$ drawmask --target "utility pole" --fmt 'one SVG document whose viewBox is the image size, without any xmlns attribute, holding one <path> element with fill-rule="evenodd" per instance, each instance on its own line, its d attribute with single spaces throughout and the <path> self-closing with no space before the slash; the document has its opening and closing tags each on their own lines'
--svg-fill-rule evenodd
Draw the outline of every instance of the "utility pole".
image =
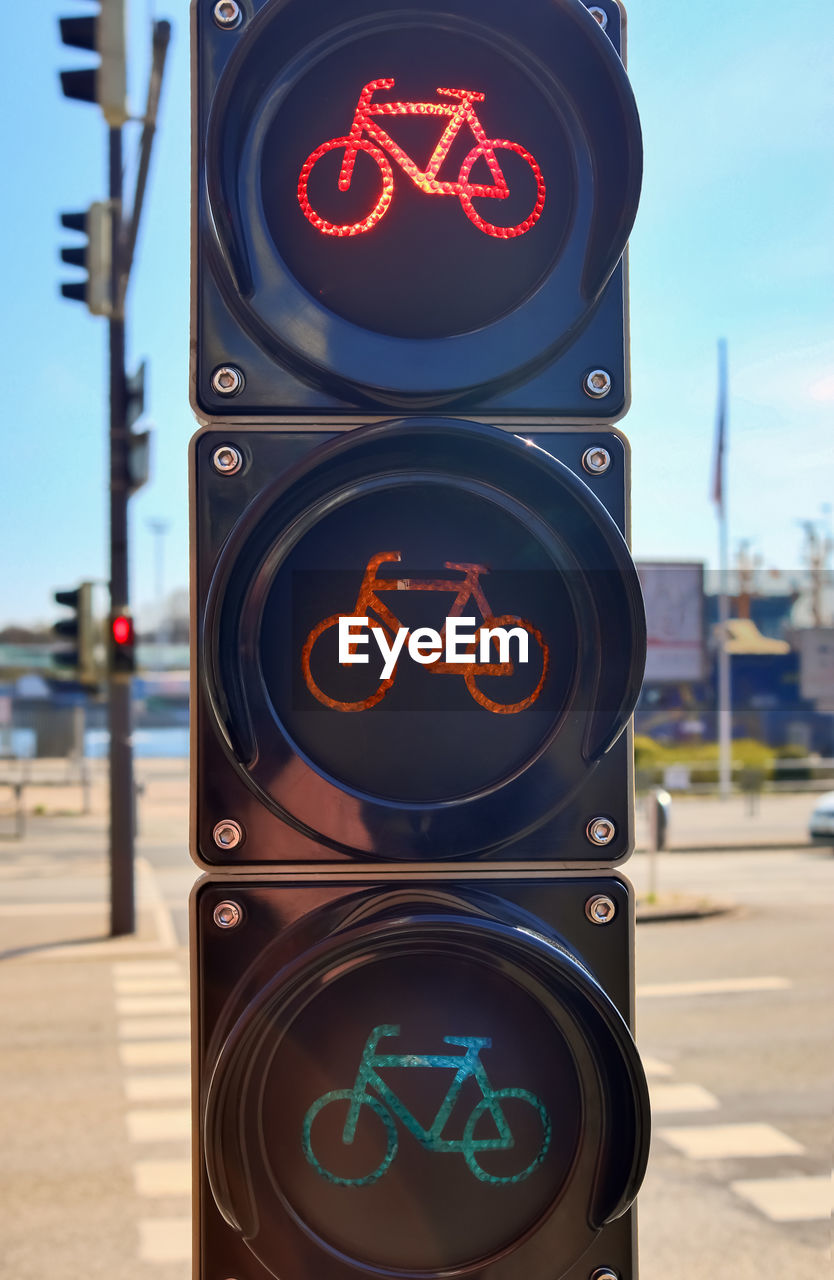
<svg viewBox="0 0 834 1280">
<path fill-rule="evenodd" d="M 110 621 L 108 643 L 108 687 L 110 835 L 109 848 L 111 891 L 110 935 L 132 934 L 135 927 L 134 861 L 135 799 L 131 737 L 131 684 L 134 648 L 129 603 L 128 499 L 142 481 L 134 454 L 147 456 L 147 433 L 134 433 L 131 428 L 136 406 L 131 404 L 125 362 L 125 301 L 148 173 L 163 73 L 171 29 L 167 21 L 154 22 L 151 68 L 134 197 L 129 217 L 123 209 L 123 125 L 127 122 L 124 0 L 100 0 L 98 16 L 60 20 L 63 43 L 97 52 L 101 61 L 95 68 L 61 73 L 62 87 L 66 96 L 99 105 L 107 124 L 109 245 L 101 245 L 92 234 L 103 222 L 90 216 L 102 206 L 92 205 L 87 215 L 73 215 L 64 225 L 90 232 L 90 250 L 65 250 L 63 259 L 88 269 L 87 283 L 62 287 L 65 295 L 85 302 L 92 314 L 108 316 L 109 336 Z"/>
</svg>

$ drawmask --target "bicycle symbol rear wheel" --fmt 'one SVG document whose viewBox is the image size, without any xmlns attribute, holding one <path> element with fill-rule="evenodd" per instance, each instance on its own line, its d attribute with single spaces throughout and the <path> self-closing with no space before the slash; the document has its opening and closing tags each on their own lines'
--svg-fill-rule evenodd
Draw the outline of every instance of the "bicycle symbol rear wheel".
<svg viewBox="0 0 834 1280">
<path fill-rule="evenodd" d="M 331 709 L 343 712 L 355 712 L 367 710 L 376 705 L 383 699 L 393 685 L 396 672 L 391 677 L 382 680 L 376 691 L 363 700 L 353 701 L 342 701 L 332 698 L 321 689 L 313 677 L 311 666 L 311 657 L 313 648 L 322 634 L 339 623 L 341 615 L 334 615 L 319 622 L 310 632 L 303 647 L 301 662 L 305 682 L 309 690 L 318 701 Z"/>
<path fill-rule="evenodd" d="M 325 234 L 340 237 L 348 237 L 368 231 L 383 217 L 391 202 L 393 195 L 393 171 L 385 154 L 368 140 L 360 138 L 352 140 L 347 137 L 340 137 L 324 142 L 311 153 L 301 169 L 298 186 L 298 199 L 305 216 L 317 230 Z M 331 151 L 349 147 L 369 155 L 379 166 L 381 178 L 381 190 L 378 198 L 370 213 L 356 222 L 339 224 L 326 220 L 313 207 L 309 199 L 308 187 L 311 171 L 321 158 Z"/>
<path fill-rule="evenodd" d="M 320 1175 L 329 1181 L 344 1186 L 366 1186 L 378 1180 L 384 1175 L 397 1154 L 398 1140 L 394 1119 L 382 1103 L 374 1095 L 364 1094 L 361 1099 L 358 1125 L 363 1125 L 363 1107 L 368 1106 L 384 1124 L 386 1137 L 386 1151 L 381 1161 L 368 1173 L 353 1177 L 341 1176 L 324 1166 L 313 1151 L 312 1142 L 312 1126 L 318 1114 L 332 1103 L 346 1102 L 349 1107 L 354 1097 L 354 1091 L 349 1089 L 329 1091 L 312 1103 L 305 1116 L 302 1131 L 302 1146 L 307 1159 Z"/>
<path fill-rule="evenodd" d="M 526 1089 L 505 1088 L 493 1091 L 478 1102 L 467 1120 L 463 1140 L 463 1152 L 466 1163 L 472 1173 L 481 1181 L 497 1185 L 518 1183 L 528 1178 L 543 1161 L 550 1146 L 552 1135 L 552 1125 L 547 1110 L 539 1099 Z M 480 1147 L 475 1136 L 475 1128 L 482 1115 L 491 1108 L 494 1101 L 515 1099 L 528 1104 L 537 1112 L 541 1127 L 542 1135 L 538 1152 L 525 1168 L 516 1173 L 503 1176 L 491 1173 L 481 1167 L 475 1157 L 483 1151 L 499 1151 L 512 1149 L 516 1143 L 511 1140 L 508 1146 Z"/>
<path fill-rule="evenodd" d="M 502 677 L 486 677 L 475 674 L 465 674 L 466 687 L 474 700 L 486 709 L 496 714 L 515 714 L 525 710 L 537 700 L 543 688 L 549 672 L 549 649 L 540 632 L 529 623 L 520 618 L 509 615 L 486 618 L 481 629 L 496 627 L 517 627 L 525 629 L 541 650 L 541 672 L 533 691 L 524 698 L 511 703 L 503 703 L 491 698 L 478 687 L 477 680 Z"/>
<path fill-rule="evenodd" d="M 519 144 L 503 139 L 492 139 L 476 145 L 464 159 L 459 176 L 460 191 L 459 198 L 464 212 L 469 220 L 484 233 L 499 238 L 512 238 L 525 234 L 538 220 L 543 210 L 546 190 L 544 180 L 538 164 L 533 156 Z M 533 209 L 525 219 L 513 226 L 507 227 L 488 222 L 474 209 L 472 192 L 469 182 L 469 174 L 478 158 L 499 149 L 508 150 L 520 156 L 531 167 L 536 183 L 536 197 Z M 496 197 L 475 197 L 484 199 Z"/>
</svg>

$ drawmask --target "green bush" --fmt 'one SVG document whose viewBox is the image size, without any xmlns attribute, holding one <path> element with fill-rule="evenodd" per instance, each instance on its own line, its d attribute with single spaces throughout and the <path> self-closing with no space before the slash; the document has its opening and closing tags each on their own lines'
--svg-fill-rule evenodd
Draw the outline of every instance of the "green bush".
<svg viewBox="0 0 834 1280">
<path fill-rule="evenodd" d="M 644 735 L 636 735 L 635 740 L 635 769 L 638 791 L 662 783 L 665 767 L 680 763 L 690 768 L 692 784 L 717 784 L 719 777 L 719 745 L 714 742 L 660 744 Z M 734 776 L 739 782 L 743 775 L 748 784 L 760 776 L 762 783 L 773 775 L 774 750 L 762 743 L 751 739 L 739 739 L 732 742 L 732 760 Z"/>
</svg>

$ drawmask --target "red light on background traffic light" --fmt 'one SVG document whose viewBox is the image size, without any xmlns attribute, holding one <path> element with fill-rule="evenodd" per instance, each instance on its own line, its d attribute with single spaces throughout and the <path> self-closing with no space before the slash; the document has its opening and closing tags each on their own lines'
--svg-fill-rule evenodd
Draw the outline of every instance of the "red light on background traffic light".
<svg viewBox="0 0 834 1280">
<path fill-rule="evenodd" d="M 134 637 L 134 629 L 132 619 L 125 615 L 118 615 L 112 619 L 112 635 L 114 642 L 118 645 L 123 645 L 132 644 Z"/>
</svg>

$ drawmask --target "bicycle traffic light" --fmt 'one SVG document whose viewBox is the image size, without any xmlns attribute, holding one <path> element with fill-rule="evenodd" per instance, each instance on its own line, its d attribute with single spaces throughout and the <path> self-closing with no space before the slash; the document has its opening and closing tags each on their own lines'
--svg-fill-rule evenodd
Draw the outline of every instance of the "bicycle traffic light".
<svg viewBox="0 0 834 1280">
<path fill-rule="evenodd" d="M 265 0 L 254 7 L 194 0 L 195 142 L 192 405 L 204 425 L 192 441 L 192 856 L 205 874 L 192 891 L 196 1280 L 254 1274 L 285 1280 L 442 1280 L 637 1280 L 633 1203 L 648 1157 L 649 1098 L 632 1030 L 634 894 L 615 869 L 633 850 L 631 718 L 642 677 L 646 642 L 642 595 L 628 547 L 629 450 L 611 423 L 628 405 L 623 252 L 637 206 L 641 165 L 639 123 L 622 62 L 625 17 L 615 0 L 587 8 L 577 0 L 431 0 L 410 9 L 363 0 Z"/>
<path fill-rule="evenodd" d="M 125 0 L 97 0 L 98 13 L 93 15 L 59 19 L 62 42 L 68 46 L 91 51 L 99 54 L 99 64 L 93 67 L 63 71 L 60 75 L 63 92 L 67 97 L 99 105 L 110 128 L 120 128 L 129 118 L 126 96 Z"/>
<path fill-rule="evenodd" d="M 351 0 L 315 5 L 272 2 L 254 12 L 197 2 L 194 7 L 197 54 L 193 406 L 200 420 L 335 421 L 394 411 L 477 414 L 489 421 L 614 421 L 629 405 L 623 254 L 638 204 L 642 154 L 638 117 L 623 63 L 623 14 L 612 0 L 589 12 L 579 0 L 531 0 L 515 7 L 491 0 L 428 0 L 416 10 Z"/>
<path fill-rule="evenodd" d="M 84 582 L 74 589 L 53 592 L 54 603 L 71 610 L 71 616 L 62 618 L 53 625 L 52 631 L 62 639 L 74 641 L 74 648 L 53 653 L 52 659 L 55 664 L 65 669 L 70 677 L 82 684 L 94 685 L 98 678 L 95 650 L 95 623 L 93 613 L 93 583 Z"/>
</svg>

